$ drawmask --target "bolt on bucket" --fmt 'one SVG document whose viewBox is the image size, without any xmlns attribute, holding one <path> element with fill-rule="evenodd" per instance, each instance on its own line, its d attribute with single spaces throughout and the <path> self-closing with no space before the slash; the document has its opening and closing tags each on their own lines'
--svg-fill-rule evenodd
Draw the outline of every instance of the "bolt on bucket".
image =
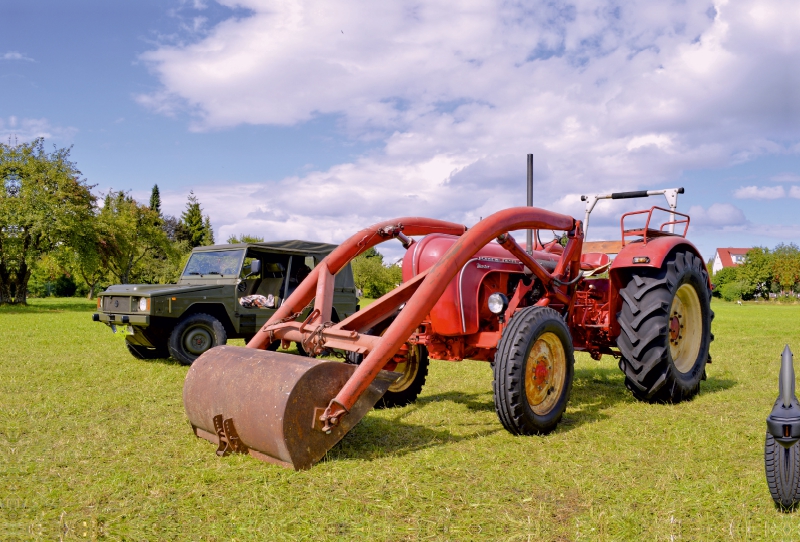
<svg viewBox="0 0 800 542">
<path fill-rule="evenodd" d="M 382 371 L 345 417 L 328 433 L 322 432 L 319 417 L 357 368 L 353 365 L 243 347 L 219 346 L 206 351 L 192 365 L 185 380 L 183 397 L 186 414 L 196 435 L 218 445 L 217 455 L 226 455 L 232 452 L 247 453 L 259 459 L 299 470 L 309 468 L 323 457 L 379 400 L 399 374 Z"/>
</svg>

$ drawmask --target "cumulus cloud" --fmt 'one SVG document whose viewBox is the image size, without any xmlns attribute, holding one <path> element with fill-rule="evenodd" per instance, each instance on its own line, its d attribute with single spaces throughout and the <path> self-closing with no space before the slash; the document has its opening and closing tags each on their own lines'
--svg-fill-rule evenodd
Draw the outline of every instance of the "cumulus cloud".
<svg viewBox="0 0 800 542">
<path fill-rule="evenodd" d="M 570 4 L 541 0 L 521 4 L 481 0 L 455 4 L 441 0 L 415 4 L 404 1 L 319 3 L 313 1 L 221 0 L 222 5 L 245 9 L 250 15 L 220 22 L 190 45 L 165 45 L 141 56 L 162 84 L 155 92 L 137 97 L 139 103 L 161 113 L 190 112 L 194 130 L 215 130 L 244 124 L 295 125 L 329 113 L 341 117 L 345 137 L 383 141 L 380 149 L 355 160 L 251 190 L 246 210 L 231 228 L 264 227 L 261 231 L 337 239 L 354 228 L 391 215 L 429 215 L 471 223 L 497 209 L 524 202 L 524 154 L 535 152 L 537 204 L 582 215 L 582 207 L 567 195 L 639 188 L 656 188 L 676 178 L 685 169 L 725 166 L 764 155 L 797 151 L 797 97 L 794 80 L 785 67 L 798 63 L 800 12 L 777 0 L 728 0 L 664 3 L 636 0 L 622 4 L 608 0 L 579 0 Z M 723 216 L 745 218 L 735 206 L 704 209 L 707 227 L 724 224 Z M 763 197 L 775 187 L 741 187 L 743 197 Z M 601 226 L 605 212 L 598 207 L 597 224 Z"/>
<path fill-rule="evenodd" d="M 17 51 L 9 51 L 0 56 L 0 59 L 5 60 L 12 60 L 12 61 L 16 60 L 23 61 L 34 62 L 34 60 L 26 55 Z"/>
<path fill-rule="evenodd" d="M 715 203 L 707 208 L 698 205 L 690 207 L 689 212 L 692 226 L 696 226 L 706 228 L 728 228 L 735 227 L 742 228 L 748 226 L 749 224 L 743 211 L 732 204 L 724 203 Z"/>
<path fill-rule="evenodd" d="M 72 138 L 77 131 L 74 127 L 62 127 L 53 125 L 48 119 L 42 118 L 37 119 L 33 118 L 19 118 L 15 116 L 10 116 L 6 118 L 0 118 L 0 142 L 5 143 L 10 143 L 30 141 L 36 138 L 41 137 L 48 139 L 53 138 L 63 140 L 68 140 Z"/>
<path fill-rule="evenodd" d="M 777 199 L 785 197 L 785 190 L 783 186 L 746 186 L 736 189 L 733 196 L 739 199 Z"/>
</svg>

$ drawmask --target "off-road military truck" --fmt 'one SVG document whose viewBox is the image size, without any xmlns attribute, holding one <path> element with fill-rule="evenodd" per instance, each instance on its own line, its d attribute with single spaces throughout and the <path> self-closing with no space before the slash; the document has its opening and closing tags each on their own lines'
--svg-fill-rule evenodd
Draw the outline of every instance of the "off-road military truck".
<svg viewBox="0 0 800 542">
<path fill-rule="evenodd" d="M 224 345 L 229 338 L 242 338 L 249 341 L 311 270 L 334 249 L 336 245 L 294 240 L 290 241 L 233 244 L 198 247 L 194 249 L 177 284 L 135 284 L 113 285 L 99 295 L 93 320 L 105 323 L 116 333 L 125 334 L 126 347 L 135 358 L 145 359 L 172 357 L 184 364 L 190 364 L 201 354 L 213 346 Z M 357 299 L 352 270 L 348 263 L 335 277 L 333 318 L 338 321 L 358 311 Z M 278 348 L 278 340 L 271 347 Z"/>
</svg>

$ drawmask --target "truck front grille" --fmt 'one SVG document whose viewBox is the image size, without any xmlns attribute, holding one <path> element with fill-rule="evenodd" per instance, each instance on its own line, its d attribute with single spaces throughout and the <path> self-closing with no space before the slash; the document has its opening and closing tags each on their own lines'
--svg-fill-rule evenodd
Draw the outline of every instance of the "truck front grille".
<svg viewBox="0 0 800 542">
<path fill-rule="evenodd" d="M 126 313 L 131 312 L 130 300 L 129 296 L 121 297 L 123 296 L 106 296 L 104 300 L 103 310 L 107 312 L 121 312 Z"/>
</svg>

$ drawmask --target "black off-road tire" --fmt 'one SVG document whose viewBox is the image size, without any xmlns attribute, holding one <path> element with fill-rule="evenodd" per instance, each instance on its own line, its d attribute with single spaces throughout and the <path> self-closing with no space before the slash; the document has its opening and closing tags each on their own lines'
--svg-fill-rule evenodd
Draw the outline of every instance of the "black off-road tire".
<svg viewBox="0 0 800 542">
<path fill-rule="evenodd" d="M 213 347 L 226 344 L 227 340 L 226 332 L 221 322 L 214 317 L 203 313 L 198 313 L 189 316 L 179 322 L 173 330 L 169 338 L 168 346 L 171 356 L 182 364 L 190 365 L 204 352 Z"/>
<path fill-rule="evenodd" d="M 374 408 L 391 408 L 405 406 L 412 403 L 416 400 L 425 384 L 428 373 L 429 363 L 427 348 L 423 345 L 409 345 L 409 348 L 414 350 L 413 358 L 402 367 L 403 375 L 396 381 L 376 404 Z M 347 352 L 344 363 L 359 365 L 364 359 L 362 354 Z"/>
<path fill-rule="evenodd" d="M 699 391 L 700 381 L 705 379 L 705 367 L 709 357 L 709 348 L 712 340 L 711 325 L 714 315 L 710 307 L 710 295 L 707 271 L 702 260 L 690 252 L 679 251 L 667 257 L 660 269 L 641 269 L 634 273 L 625 287 L 620 292 L 622 307 L 617 316 L 621 330 L 616 342 L 621 354 L 619 366 L 626 376 L 625 384 L 637 399 L 653 403 L 675 403 L 693 398 Z"/>
<path fill-rule="evenodd" d="M 563 319 L 555 310 L 544 307 L 527 307 L 516 313 L 510 320 L 502 335 L 494 360 L 494 379 L 493 384 L 495 408 L 501 423 L 511 433 L 517 435 L 546 434 L 555 429 L 565 410 L 568 402 L 574 375 L 574 353 L 570 333 Z"/>
<path fill-rule="evenodd" d="M 771 434 L 766 432 L 764 460 L 767 482 L 771 496 L 778 507 L 786 511 L 793 510 L 800 502 L 800 441 L 787 449 L 776 442 Z"/>
<path fill-rule="evenodd" d="M 170 354 L 166 345 L 160 348 L 150 348 L 140 345 L 135 345 L 126 340 L 126 346 L 129 352 L 134 358 L 143 360 L 162 359 L 168 358 Z"/>
</svg>

